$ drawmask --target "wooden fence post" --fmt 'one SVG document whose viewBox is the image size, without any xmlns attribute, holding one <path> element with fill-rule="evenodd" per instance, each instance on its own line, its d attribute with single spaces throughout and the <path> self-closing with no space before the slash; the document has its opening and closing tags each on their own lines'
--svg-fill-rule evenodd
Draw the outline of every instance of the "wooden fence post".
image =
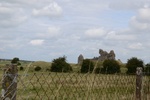
<svg viewBox="0 0 150 100">
<path fill-rule="evenodd" d="M 17 85 L 17 78 L 18 74 L 17 65 L 15 64 L 10 64 L 9 66 L 8 64 L 4 70 L 4 72 L 2 82 L 2 100 L 16 100 Z"/>
<path fill-rule="evenodd" d="M 136 100 L 141 100 L 141 96 L 142 84 L 142 71 L 143 71 L 142 67 L 137 67 L 136 72 Z"/>
</svg>

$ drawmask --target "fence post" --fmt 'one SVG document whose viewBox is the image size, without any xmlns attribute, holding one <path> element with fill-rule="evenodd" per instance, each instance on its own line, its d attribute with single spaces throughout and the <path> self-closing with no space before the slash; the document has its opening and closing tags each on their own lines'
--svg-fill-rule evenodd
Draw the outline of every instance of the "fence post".
<svg viewBox="0 0 150 100">
<path fill-rule="evenodd" d="M 137 67 L 136 72 L 136 100 L 141 100 L 141 96 L 142 84 L 142 69 L 143 71 L 142 67 Z"/>
<path fill-rule="evenodd" d="M 11 65 L 6 65 L 6 69 L 5 67 L 4 72 L 2 80 L 2 97 L 1 95 L 2 99 L 3 100 L 16 100 L 17 85 L 17 78 L 18 74 L 17 65 L 15 64 L 9 64 Z"/>
</svg>

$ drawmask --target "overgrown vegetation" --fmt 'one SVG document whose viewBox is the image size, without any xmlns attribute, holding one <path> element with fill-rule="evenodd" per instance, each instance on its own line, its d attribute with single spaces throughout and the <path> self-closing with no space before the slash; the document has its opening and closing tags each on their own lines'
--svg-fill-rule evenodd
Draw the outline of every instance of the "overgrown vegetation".
<svg viewBox="0 0 150 100">
<path fill-rule="evenodd" d="M 89 68 L 88 70 L 89 66 L 90 65 L 86 65 L 88 66 L 88 68 L 86 69 L 86 67 L 82 68 L 82 63 L 81 65 L 72 63 L 67 63 L 66 61 L 66 57 L 60 57 L 55 59 L 51 62 L 39 61 L 32 61 L 32 64 L 31 61 L 19 60 L 20 59 L 16 57 L 14 58 L 13 59 L 8 61 L 6 60 L 0 62 L 0 68 L 3 68 L 7 65 L 5 64 L 16 63 L 21 63 L 17 65 L 19 70 L 24 70 L 28 69 L 29 72 L 33 72 L 36 70 L 34 69 L 36 66 L 40 66 L 41 68 L 40 72 L 52 71 L 53 72 L 62 72 L 62 71 L 63 70 L 64 70 L 63 72 L 78 72 L 78 73 L 81 72 L 81 67 L 82 69 L 83 70 L 87 70 L 85 71 L 86 72 L 83 71 L 83 73 L 91 72 L 93 71 L 94 73 L 101 74 L 101 73 L 105 74 L 112 73 L 110 74 L 117 73 L 119 72 L 119 70 L 115 72 L 111 72 L 105 71 L 109 69 L 109 68 L 107 68 L 107 67 L 103 65 L 104 61 L 95 61 L 91 60 L 89 64 L 92 62 L 94 66 L 93 69 L 91 66 L 89 71 Z M 148 75 L 150 67 L 149 69 L 149 63 L 144 66 L 144 65 L 143 61 L 139 59 L 136 58 L 137 57 L 133 57 L 129 59 L 128 60 L 127 64 L 121 63 L 120 63 L 117 61 L 114 62 L 117 64 L 116 62 L 118 62 L 119 66 L 120 66 L 120 73 L 126 74 L 124 73 L 132 74 L 134 73 L 135 74 L 136 67 L 142 66 L 144 69 L 145 74 Z M 60 59 L 61 58 L 65 59 L 64 61 L 68 64 L 69 64 L 70 67 L 66 68 L 68 67 L 63 67 L 64 68 L 62 69 L 62 65 L 63 66 L 66 64 L 64 62 L 64 65 L 63 64 L 60 60 L 60 62 L 56 59 Z M 54 66 L 55 65 L 53 61 L 55 60 L 57 64 L 59 65 L 55 68 L 57 69 L 57 67 L 59 68 L 60 68 L 58 71 L 55 71 L 52 67 L 51 69 L 52 65 L 52 62 Z M 142 62 L 141 64 L 135 63 L 138 59 L 141 63 Z M 111 70 L 115 70 L 112 67 L 115 67 L 113 66 L 111 67 L 110 67 Z M 134 72 L 132 73 L 129 71 L 134 70 Z M 130 60 L 135 58 L 136 60 L 132 60 Z M 67 70 L 69 69 L 69 71 L 65 71 Z M 27 65 L 30 64 L 30 66 Z M 128 66 L 131 65 L 131 67 Z M 110 66 L 112 65 L 111 63 Z M 61 64 L 58 64 L 59 63 Z M 58 66 L 61 66 L 59 67 Z"/>
<path fill-rule="evenodd" d="M 86 60 L 83 60 L 81 68 L 81 73 L 89 73 L 87 72 L 91 73 L 93 71 L 94 67 L 94 63 L 89 59 L 84 59 Z"/>
<path fill-rule="evenodd" d="M 24 73 L 28 76 L 20 76 L 19 75 L 18 80 L 23 80 L 20 82 L 18 82 L 18 92 L 19 100 L 28 98 L 29 99 L 33 99 L 37 98 L 42 99 L 48 99 L 48 97 L 52 99 L 56 98 L 61 100 L 62 98 L 68 100 L 72 100 L 72 98 L 86 100 L 90 98 L 92 100 L 98 100 L 100 99 L 105 100 L 109 99 L 110 100 L 124 100 L 122 99 L 130 100 L 134 99 L 135 95 L 135 75 L 118 75 L 114 73 L 119 73 L 121 69 L 126 69 L 127 66 L 120 66 L 118 62 L 116 61 L 110 60 L 106 60 L 103 62 L 98 62 L 90 61 L 89 59 L 85 59 L 84 66 L 79 66 L 78 64 L 70 64 L 66 62 L 66 57 L 60 57 L 58 58 L 53 60 L 52 63 L 48 62 L 35 62 L 27 66 L 27 63 L 22 63 L 21 61 L 22 66 L 17 67 L 21 69 L 21 67 L 25 69 L 25 72 L 27 68 L 32 68 L 33 71 L 37 71 L 33 68 L 37 68 L 35 66 L 40 69 L 41 68 L 37 74 L 30 73 L 31 74 L 27 75 L 28 73 Z M 71 73 L 61 73 L 45 72 L 47 71 L 42 69 L 45 68 L 43 69 L 49 68 L 50 70 L 53 68 L 59 69 L 58 72 L 69 72 L 73 70 L 73 72 Z M 150 65 L 149 63 L 145 65 L 145 73 L 149 75 L 150 69 Z M 87 74 L 74 73 L 80 71 L 81 71 L 80 67 L 83 67 L 86 72 L 82 72 Z M 144 84 L 149 84 L 147 80 L 149 76 L 148 76 L 144 76 Z M 68 71 L 63 70 L 67 67 L 62 68 L 62 66 L 67 66 L 72 69 Z M 90 73 L 94 70 L 97 70 L 93 67 L 97 67 L 98 74 Z M 23 85 L 25 85 L 28 84 L 26 89 L 25 90 Z M 43 75 L 39 73 L 45 71 Z M 107 75 L 103 75 L 101 71 Z M 4 64 L 6 63 L 2 62 L 0 64 Z M 53 66 L 49 66 L 51 65 L 55 65 L 55 67 Z M 130 60 L 133 58 L 129 59 Z M 24 71 L 19 71 L 22 72 Z M 38 80 L 39 82 L 36 81 Z"/>
<path fill-rule="evenodd" d="M 142 60 L 135 57 L 133 57 L 129 59 L 128 60 L 126 65 L 127 69 L 127 74 L 135 74 L 136 72 L 136 68 L 138 67 L 142 67 L 144 71 L 144 64 Z"/>
<path fill-rule="evenodd" d="M 150 63 L 149 63 L 145 65 L 145 69 L 144 72 L 145 70 L 145 75 L 149 75 L 150 77 Z"/>
<path fill-rule="evenodd" d="M 66 57 L 60 57 L 58 58 L 53 60 L 52 62 L 51 71 L 54 72 L 71 72 L 72 70 L 72 68 L 69 63 L 66 62 Z"/>
<path fill-rule="evenodd" d="M 23 71 L 24 69 L 24 67 L 20 66 L 20 71 Z"/>
<path fill-rule="evenodd" d="M 36 71 L 40 71 L 42 68 L 39 66 L 37 66 L 33 69 Z"/>
<path fill-rule="evenodd" d="M 19 100 L 23 100 L 27 98 L 32 100 L 33 99 L 37 98 L 41 100 L 67 100 L 134 100 L 135 98 L 135 81 L 136 77 L 133 75 L 110 75 L 96 74 L 88 73 L 84 74 L 78 73 L 48 73 L 42 74 L 39 73 L 35 74 L 30 74 L 30 76 L 24 78 L 23 81 L 18 83 L 18 87 L 17 96 Z M 24 89 L 24 87 L 25 86 L 28 88 Z"/>
<path fill-rule="evenodd" d="M 19 62 L 19 58 L 15 57 L 16 58 L 13 58 L 11 62 L 12 64 L 16 64 L 21 65 Z"/>
<path fill-rule="evenodd" d="M 106 60 L 103 62 L 103 67 L 101 71 L 101 73 L 107 74 L 111 74 L 120 73 L 120 67 L 119 63 L 115 60 L 108 60 L 110 59 Z"/>
</svg>

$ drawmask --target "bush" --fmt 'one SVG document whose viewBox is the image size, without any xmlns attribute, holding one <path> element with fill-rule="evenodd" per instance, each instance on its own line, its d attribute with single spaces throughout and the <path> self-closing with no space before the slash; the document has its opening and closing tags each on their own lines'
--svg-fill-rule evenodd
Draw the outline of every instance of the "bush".
<svg viewBox="0 0 150 100">
<path fill-rule="evenodd" d="M 60 57 L 58 58 L 53 60 L 52 62 L 51 71 L 54 72 L 68 72 L 72 71 L 72 67 L 70 66 L 71 65 L 66 62 L 66 57 Z"/>
<path fill-rule="evenodd" d="M 107 74 L 111 74 L 120 73 L 120 67 L 119 63 L 115 60 L 108 60 L 110 59 L 106 60 L 103 62 L 103 67 L 101 71 L 101 73 Z"/>
<path fill-rule="evenodd" d="M 143 61 L 135 57 L 131 57 L 133 58 L 128 59 L 126 66 L 127 70 L 127 74 L 136 74 L 136 71 L 137 67 L 142 67 L 144 69 Z"/>
<path fill-rule="evenodd" d="M 21 65 L 20 67 L 20 71 L 23 71 L 24 69 Z"/>
<path fill-rule="evenodd" d="M 12 59 L 11 62 L 13 64 L 19 63 L 18 62 L 19 60 L 20 59 L 16 57 Z"/>
<path fill-rule="evenodd" d="M 101 73 L 101 69 L 102 68 L 98 67 L 96 69 L 95 67 L 94 73 L 97 74 Z"/>
<path fill-rule="evenodd" d="M 21 63 L 19 63 L 19 58 L 16 57 L 12 59 L 11 62 L 13 64 L 21 65 Z"/>
<path fill-rule="evenodd" d="M 36 71 L 40 71 L 41 69 L 41 67 L 37 66 L 33 69 Z"/>
<path fill-rule="evenodd" d="M 86 73 L 90 72 L 91 73 L 92 72 L 94 68 L 94 64 L 91 60 L 87 59 L 83 60 L 81 68 L 81 73 Z"/>
<path fill-rule="evenodd" d="M 146 63 L 145 70 L 145 75 L 149 75 L 150 77 L 150 63 L 148 63 L 147 65 Z"/>
</svg>

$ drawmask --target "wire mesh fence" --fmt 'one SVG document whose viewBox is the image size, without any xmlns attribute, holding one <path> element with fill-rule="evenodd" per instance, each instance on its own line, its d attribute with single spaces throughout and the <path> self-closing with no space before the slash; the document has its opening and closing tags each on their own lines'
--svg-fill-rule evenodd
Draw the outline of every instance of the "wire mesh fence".
<svg viewBox="0 0 150 100">
<path fill-rule="evenodd" d="M 59 73 L 50 73 L 46 75 L 44 74 L 34 74 L 30 76 L 28 76 L 28 79 L 23 79 L 29 81 L 23 81 L 18 84 L 18 95 L 21 100 L 26 99 L 27 99 L 28 96 L 28 99 L 39 100 L 55 100 L 53 99 L 60 100 L 73 100 L 71 99 L 78 100 L 100 100 L 98 99 L 105 100 L 121 100 L 119 99 L 131 100 L 135 98 L 135 76 L 127 76 L 109 75 L 105 75 L 85 74 L 77 74 Z"/>
<path fill-rule="evenodd" d="M 43 73 L 37 72 L 39 73 L 33 73 L 21 75 L 18 75 L 17 79 L 18 81 L 17 83 L 16 100 L 135 100 L 136 88 L 136 75 L 118 75 L 120 74 L 113 75 L 97 74 L 93 74 L 87 73 L 89 74 L 73 73 Z M 150 77 L 148 76 L 143 76 L 142 81 L 142 100 L 150 100 Z M 4 100 L 6 99 L 1 99 Z"/>
</svg>

